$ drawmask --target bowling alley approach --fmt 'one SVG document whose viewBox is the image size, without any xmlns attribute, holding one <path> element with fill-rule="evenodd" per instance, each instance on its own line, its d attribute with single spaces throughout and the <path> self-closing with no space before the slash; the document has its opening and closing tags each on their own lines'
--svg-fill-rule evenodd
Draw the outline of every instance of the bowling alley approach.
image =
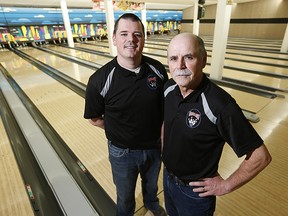
<svg viewBox="0 0 288 216">
<path fill-rule="evenodd" d="M 250 161 L 254 170 L 246 168 L 235 181 L 242 182 L 232 191 L 221 195 L 208 194 L 216 198 L 215 211 L 206 215 L 223 216 L 288 216 L 287 198 L 288 194 L 288 156 L 288 1 L 284 0 L 134 0 L 130 1 L 124 0 L 0 0 L 0 167 L 2 171 L 0 177 L 0 216 L 64 215 L 71 216 L 94 216 L 133 215 L 137 216 L 178 215 L 198 215 L 192 211 L 184 214 L 180 210 L 173 213 L 168 207 L 167 192 L 164 187 L 167 178 L 171 178 L 182 195 L 190 198 L 185 190 L 199 191 L 188 182 L 201 181 L 219 176 L 219 184 L 229 180 Z M 212 126 L 223 141 L 223 149 L 214 173 L 206 177 L 194 179 L 170 169 L 168 160 L 174 161 L 179 159 L 162 155 L 169 135 L 164 132 L 170 123 L 179 122 L 182 117 L 186 119 L 180 127 L 169 130 L 182 131 L 186 134 L 208 119 L 213 122 L 204 133 L 197 132 L 199 139 L 205 134 L 205 140 L 212 140 L 215 134 L 208 134 Z M 176 81 L 170 62 L 178 61 L 179 71 L 190 69 L 187 62 L 199 61 L 197 53 L 182 55 L 181 51 L 174 51 L 186 45 L 173 46 L 169 43 L 184 33 L 190 33 L 202 39 L 206 50 L 207 58 L 202 70 L 204 77 L 232 96 L 239 108 L 239 116 L 230 120 L 227 133 L 218 125 L 228 123 L 228 114 L 235 115 L 228 106 L 217 116 L 211 102 L 202 95 L 197 99 L 181 96 L 181 85 Z M 240 119 L 248 123 L 259 136 L 272 158 L 263 170 L 254 171 L 260 163 L 261 158 L 251 162 L 250 157 L 254 158 L 255 148 L 236 146 L 246 135 Z M 189 143 L 185 148 L 193 144 L 192 139 L 183 137 L 176 141 L 175 156 L 182 150 L 184 159 L 185 149 L 181 142 Z M 203 108 L 189 108 L 195 122 L 189 123 L 188 114 L 180 107 L 198 103 L 203 102 Z M 149 175 L 148 171 L 154 164 L 156 159 L 149 154 L 157 148 L 160 171 Z M 124 201 L 125 206 L 131 206 L 132 213 L 120 213 L 120 204 L 127 194 L 135 196 Z M 167 102 L 172 93 L 179 106 Z M 149 191 L 152 177 L 157 178 L 153 187 L 153 193 Z M 197 155 L 196 151 L 207 147 L 197 147 L 192 155 Z M 191 92 L 195 95 L 204 84 Z M 166 113 L 175 108 L 179 113 Z M 221 137 L 231 133 L 238 133 L 230 137 Z M 194 166 L 203 167 L 203 160 Z M 209 155 L 218 154 L 211 148 Z M 256 140 L 252 137 L 247 143 L 251 144 Z M 143 158 L 144 164 L 138 165 Z M 195 72 L 191 72 L 191 81 Z M 192 47 L 187 43 L 187 50 Z M 188 80 L 189 76 L 180 79 Z"/>
</svg>

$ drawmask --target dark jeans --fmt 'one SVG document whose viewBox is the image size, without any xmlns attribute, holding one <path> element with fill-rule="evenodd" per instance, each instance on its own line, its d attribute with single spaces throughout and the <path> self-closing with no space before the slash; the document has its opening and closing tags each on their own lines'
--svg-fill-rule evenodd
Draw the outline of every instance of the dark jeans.
<svg viewBox="0 0 288 216">
<path fill-rule="evenodd" d="M 117 194 L 117 216 L 133 216 L 135 209 L 135 189 L 137 180 L 139 173 L 141 177 L 143 200 L 145 207 L 153 212 L 159 208 L 159 200 L 157 196 L 158 186 L 158 180 L 161 164 L 161 160 L 160 156 L 161 154 L 160 149 L 138 150 L 123 149 L 112 145 L 108 140 L 109 158 L 112 168 L 113 180 L 116 186 Z"/>
<path fill-rule="evenodd" d="M 193 187 L 188 185 L 179 184 L 175 179 L 167 175 L 167 171 L 164 167 L 163 179 L 165 203 L 166 211 L 169 216 L 213 216 L 215 210 L 216 200 L 216 196 L 203 197 L 199 197 L 198 193 L 193 192 Z"/>
</svg>

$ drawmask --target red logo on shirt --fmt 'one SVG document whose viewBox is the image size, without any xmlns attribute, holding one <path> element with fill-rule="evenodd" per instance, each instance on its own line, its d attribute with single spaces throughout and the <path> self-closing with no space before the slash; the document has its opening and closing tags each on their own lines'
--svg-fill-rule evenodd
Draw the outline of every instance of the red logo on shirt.
<svg viewBox="0 0 288 216">
<path fill-rule="evenodd" d="M 186 123 L 188 127 L 193 128 L 197 127 L 200 124 L 201 120 L 201 112 L 200 114 L 199 110 L 195 109 L 192 109 L 187 113 L 186 118 Z"/>
<path fill-rule="evenodd" d="M 149 88 L 155 90 L 157 87 L 157 77 L 153 75 L 149 75 L 147 78 L 147 84 Z"/>
</svg>

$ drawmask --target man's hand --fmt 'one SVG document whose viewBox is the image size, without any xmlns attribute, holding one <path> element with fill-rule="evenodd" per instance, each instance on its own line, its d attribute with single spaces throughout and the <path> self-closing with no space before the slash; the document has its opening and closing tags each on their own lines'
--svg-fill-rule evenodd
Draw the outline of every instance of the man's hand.
<svg viewBox="0 0 288 216">
<path fill-rule="evenodd" d="M 246 157 L 240 165 L 238 169 L 233 172 L 228 178 L 224 180 L 219 174 L 214 177 L 201 179 L 198 181 L 190 182 L 189 185 L 198 187 L 193 189 L 194 192 L 199 192 L 199 196 L 202 197 L 214 195 L 218 196 L 226 194 L 231 192 L 239 188 L 254 178 L 258 174 L 271 162 L 272 158 L 265 145 L 263 144 L 246 155 Z"/>
<path fill-rule="evenodd" d="M 216 196 L 220 196 L 226 194 L 230 192 L 225 186 L 225 180 L 219 175 L 216 176 L 211 178 L 206 178 L 199 181 L 190 182 L 189 185 L 192 186 L 197 187 L 193 189 L 194 192 L 198 192 L 200 197 L 212 196 L 212 195 Z"/>
</svg>

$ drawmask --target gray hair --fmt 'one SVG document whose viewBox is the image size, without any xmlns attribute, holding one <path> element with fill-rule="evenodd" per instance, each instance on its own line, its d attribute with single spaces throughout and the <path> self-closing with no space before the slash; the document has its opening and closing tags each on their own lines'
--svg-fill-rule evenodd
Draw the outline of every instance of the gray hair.
<svg viewBox="0 0 288 216">
<path fill-rule="evenodd" d="M 206 53 L 207 52 L 205 46 L 205 44 L 202 38 L 196 35 L 195 36 L 196 40 L 197 39 L 199 46 L 199 54 L 203 57 Z"/>
</svg>

